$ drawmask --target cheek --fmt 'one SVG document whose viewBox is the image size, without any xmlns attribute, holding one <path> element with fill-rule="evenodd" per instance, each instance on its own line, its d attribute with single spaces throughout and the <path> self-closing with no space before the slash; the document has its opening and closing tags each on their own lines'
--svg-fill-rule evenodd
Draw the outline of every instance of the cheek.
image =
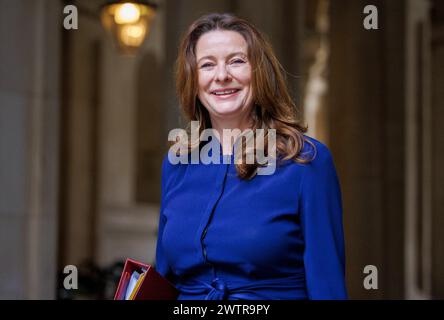
<svg viewBox="0 0 444 320">
<path fill-rule="evenodd" d="M 203 91 L 207 89 L 208 89 L 209 85 L 210 87 L 212 76 L 207 73 L 202 73 L 198 75 L 198 81 L 199 91 Z"/>
<path fill-rule="evenodd" d="M 246 85 L 250 85 L 251 83 L 252 78 L 251 69 L 249 68 L 243 68 L 241 69 L 240 69 L 233 71 L 233 74 L 235 74 L 235 76 L 242 84 Z"/>
</svg>

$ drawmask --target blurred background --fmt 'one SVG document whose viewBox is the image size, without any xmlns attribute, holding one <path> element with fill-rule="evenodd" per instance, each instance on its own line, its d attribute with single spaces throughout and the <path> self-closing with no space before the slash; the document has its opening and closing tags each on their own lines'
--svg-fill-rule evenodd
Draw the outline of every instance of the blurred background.
<svg viewBox="0 0 444 320">
<path fill-rule="evenodd" d="M 303 113 L 311 135 L 328 145 L 333 154 L 342 188 L 347 262 L 347 285 L 351 299 L 444 299 L 444 132 L 440 127 L 444 122 L 444 0 L 155 0 L 155 16 L 148 15 L 142 29 L 135 28 L 116 46 L 117 27 L 100 14 L 106 0 L 0 0 L 0 299 L 112 299 L 124 259 L 128 257 L 154 264 L 160 196 L 160 163 L 167 149 L 168 130 L 184 126 L 174 91 L 174 63 L 180 36 L 193 19 L 210 12 L 232 12 L 251 21 L 267 35 L 286 71 L 292 95 Z M 78 268 L 78 290 L 65 290 L 63 268 L 71 264 Z M 368 290 L 363 286 L 365 265 L 377 266 L 378 289 Z M 373 5 L 378 9 L 377 29 L 366 30 L 363 24 L 366 5 Z M 63 23 L 69 12 L 62 12 L 69 5 L 75 5 L 78 11 L 78 29 L 66 29 Z"/>
</svg>

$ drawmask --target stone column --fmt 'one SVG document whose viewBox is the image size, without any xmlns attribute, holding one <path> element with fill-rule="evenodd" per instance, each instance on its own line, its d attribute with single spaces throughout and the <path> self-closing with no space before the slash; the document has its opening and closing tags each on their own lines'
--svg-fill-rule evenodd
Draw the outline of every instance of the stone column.
<svg viewBox="0 0 444 320">
<path fill-rule="evenodd" d="M 432 96 L 431 106 L 432 110 L 432 120 L 431 124 L 432 132 L 432 146 L 433 150 L 432 169 L 433 174 L 432 181 L 433 185 L 432 198 L 433 196 L 432 207 L 433 214 L 432 221 L 432 272 L 432 297 L 435 299 L 444 299 L 444 233 L 441 231 L 444 230 L 444 168 L 441 163 L 444 163 L 444 134 L 442 128 L 444 121 L 444 110 L 443 106 L 444 94 L 444 2 L 439 0 L 434 0 L 432 6 L 433 17 L 431 50 L 432 60 L 431 68 L 432 84 L 431 82 Z"/>
<path fill-rule="evenodd" d="M 328 100 L 329 106 L 329 128 L 330 144 L 342 186 L 347 257 L 347 279 L 350 296 L 357 298 L 375 299 L 384 298 L 403 298 L 404 284 L 405 166 L 405 116 L 406 92 L 405 72 L 406 65 L 405 46 L 405 2 L 400 0 L 371 2 L 378 8 L 379 18 L 379 30 L 366 30 L 363 26 L 364 15 L 363 8 L 370 3 L 364 0 L 332 0 L 331 4 L 330 43 L 331 50 Z M 363 286 L 364 277 L 363 270 L 366 265 L 375 265 L 378 269 L 378 290 L 366 290 Z"/>
<path fill-rule="evenodd" d="M 409 0 L 406 4 L 406 100 L 406 150 L 405 154 L 406 160 L 406 202 L 405 253 L 406 257 L 405 272 L 406 298 L 411 299 L 426 299 L 431 298 L 431 285 L 432 277 L 431 273 L 432 253 L 431 243 L 432 237 L 432 187 L 431 183 L 432 175 L 431 149 L 432 145 L 431 107 L 430 100 L 431 87 L 430 78 L 430 4 L 428 0 Z"/>
<path fill-rule="evenodd" d="M 2 44 L 0 51 L 0 240 L 0 254 L 2 261 L 0 268 L 0 299 L 50 299 L 55 297 L 57 270 L 57 208 L 58 186 L 58 163 L 59 81 L 60 34 L 62 9 L 58 1 L 42 0 L 29 2 L 21 0 L 12 2 L 5 0 L 0 2 L 0 40 Z"/>
</svg>

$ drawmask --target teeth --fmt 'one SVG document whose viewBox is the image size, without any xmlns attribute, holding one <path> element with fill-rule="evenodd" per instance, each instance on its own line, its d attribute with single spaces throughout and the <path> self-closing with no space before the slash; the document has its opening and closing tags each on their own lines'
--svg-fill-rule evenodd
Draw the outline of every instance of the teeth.
<svg viewBox="0 0 444 320">
<path fill-rule="evenodd" d="M 228 90 L 224 91 L 214 92 L 215 95 L 221 95 L 230 94 L 235 92 L 238 90 Z"/>
</svg>

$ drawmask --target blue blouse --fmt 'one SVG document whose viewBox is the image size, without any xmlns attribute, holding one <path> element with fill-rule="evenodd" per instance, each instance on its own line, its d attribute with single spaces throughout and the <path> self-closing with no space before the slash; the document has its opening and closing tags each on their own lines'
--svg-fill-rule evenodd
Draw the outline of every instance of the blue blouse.
<svg viewBox="0 0 444 320">
<path fill-rule="evenodd" d="M 314 143 L 316 150 L 305 142 L 303 152 L 315 155 L 315 159 L 307 164 L 300 164 L 290 160 L 280 163 L 273 175 L 257 175 L 251 180 L 243 180 L 237 177 L 234 161 L 229 164 L 171 164 L 167 156 L 163 159 L 162 172 L 162 195 L 156 255 L 156 269 L 180 290 L 178 300 L 195 299 L 217 300 L 222 299 L 262 299 L 266 300 L 281 299 L 347 299 L 344 275 L 345 271 L 345 260 L 340 187 L 331 155 L 327 147 L 314 138 L 304 137 Z"/>
</svg>

